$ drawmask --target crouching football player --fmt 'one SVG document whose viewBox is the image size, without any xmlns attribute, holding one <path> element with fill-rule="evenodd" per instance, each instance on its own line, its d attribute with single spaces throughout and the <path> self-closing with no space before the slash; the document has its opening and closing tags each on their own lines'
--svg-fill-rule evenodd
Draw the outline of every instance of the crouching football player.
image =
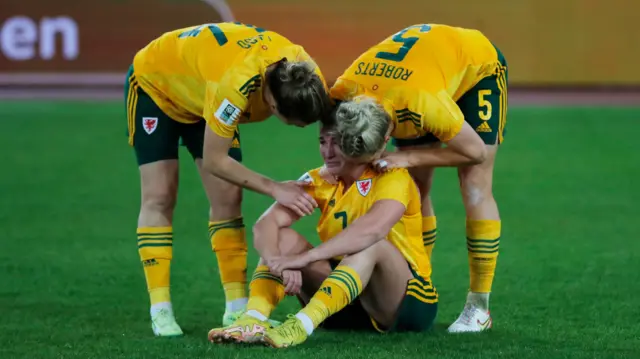
<svg viewBox="0 0 640 359">
<path fill-rule="evenodd" d="M 325 163 L 323 167 L 312 170 L 303 176 L 308 193 L 318 202 L 321 214 L 317 229 L 322 244 L 314 248 L 306 239 L 289 227 L 300 218 L 282 205 L 275 204 L 266 211 L 254 226 L 254 244 L 261 257 L 250 285 L 250 296 L 246 313 L 230 326 L 213 329 L 208 333 L 211 342 L 263 342 L 273 347 L 280 348 L 301 344 L 321 325 L 327 329 L 374 329 L 380 331 L 425 331 L 431 327 L 436 315 L 438 295 L 430 280 L 431 266 L 422 241 L 422 221 L 419 192 L 406 168 L 378 174 L 369 164 L 381 154 L 389 137 L 388 125 L 366 128 L 358 142 L 340 143 L 342 129 L 355 125 L 348 118 L 356 118 L 353 103 L 342 103 L 336 110 L 343 122 L 322 128 L 320 135 L 320 151 Z M 296 294 L 305 307 L 278 327 L 271 327 L 267 320 L 285 294 Z M 371 101 L 366 106 L 358 105 L 357 111 L 371 111 L 378 105 Z"/>
</svg>

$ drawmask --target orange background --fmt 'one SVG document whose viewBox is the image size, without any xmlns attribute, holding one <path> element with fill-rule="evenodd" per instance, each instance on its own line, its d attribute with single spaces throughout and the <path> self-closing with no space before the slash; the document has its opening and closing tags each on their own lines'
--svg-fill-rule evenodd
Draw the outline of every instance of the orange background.
<svg viewBox="0 0 640 359">
<path fill-rule="evenodd" d="M 231 2 L 238 17 L 247 22 L 259 22 L 269 28 L 286 34 L 295 41 L 301 42 L 320 63 L 324 71 L 331 75 L 339 74 L 362 50 L 410 24 L 433 22 L 480 29 L 504 52 L 510 67 L 510 82 L 524 85 L 559 84 L 583 85 L 600 83 L 623 85 L 640 85 L 640 30 L 636 24 L 640 6 L 640 1 L 618 0 L 440 0 L 397 0 L 393 1 L 361 0 L 287 1 L 237 0 Z"/>
<path fill-rule="evenodd" d="M 276 31 L 303 45 L 318 62 L 329 79 L 335 78 L 362 51 L 391 34 L 411 24 L 433 22 L 480 29 L 504 52 L 510 67 L 510 83 L 521 85 L 640 85 L 640 32 L 634 22 L 640 10 L 640 2 L 620 0 L 440 0 L 399 0 L 393 1 L 371 0 L 229 0 L 229 4 L 236 19 Z M 219 21 L 220 17 L 212 8 L 202 2 L 193 0 L 120 0 L 98 1 L 60 0 L 3 0 L 0 21 L 4 22 L 9 16 L 26 15 L 37 20 L 42 16 L 69 15 L 79 23 L 81 54 L 75 61 L 63 61 L 58 58 L 51 61 L 33 60 L 13 63 L 0 56 L 0 72 L 31 71 L 62 71 L 125 72 L 136 50 L 164 31 L 201 23 Z"/>
</svg>

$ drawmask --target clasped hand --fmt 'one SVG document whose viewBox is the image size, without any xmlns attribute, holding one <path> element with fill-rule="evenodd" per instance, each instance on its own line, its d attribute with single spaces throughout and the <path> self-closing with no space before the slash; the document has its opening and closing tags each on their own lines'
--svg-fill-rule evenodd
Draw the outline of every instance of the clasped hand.
<svg viewBox="0 0 640 359">
<path fill-rule="evenodd" d="M 302 282 L 302 275 L 300 270 L 309 264 L 309 260 L 305 254 L 299 254 L 301 255 L 287 256 L 282 256 L 276 257 L 266 260 L 266 265 L 270 268 L 271 273 L 282 278 L 285 286 L 285 293 L 288 295 L 296 295 L 300 293 Z"/>
</svg>

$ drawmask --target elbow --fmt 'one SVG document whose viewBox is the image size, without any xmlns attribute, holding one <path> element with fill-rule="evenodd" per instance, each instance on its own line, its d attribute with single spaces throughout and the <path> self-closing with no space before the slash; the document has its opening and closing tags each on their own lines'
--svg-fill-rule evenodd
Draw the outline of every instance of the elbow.
<svg viewBox="0 0 640 359">
<path fill-rule="evenodd" d="M 472 150 L 470 157 L 469 155 L 470 164 L 475 165 L 483 163 L 486 159 L 487 158 L 487 154 L 486 145 L 485 147 L 483 143 L 481 146 L 478 146 Z"/>
<path fill-rule="evenodd" d="M 468 160 L 468 165 L 475 165 L 483 163 L 487 157 L 487 147 L 480 137 L 476 136 L 477 138 L 468 145 L 464 151 Z"/>
</svg>

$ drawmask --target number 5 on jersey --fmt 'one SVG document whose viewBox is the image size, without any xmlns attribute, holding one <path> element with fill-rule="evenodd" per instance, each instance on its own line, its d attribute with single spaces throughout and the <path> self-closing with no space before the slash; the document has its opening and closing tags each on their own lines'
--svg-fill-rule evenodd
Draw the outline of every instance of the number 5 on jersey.
<svg viewBox="0 0 640 359">
<path fill-rule="evenodd" d="M 404 38 L 403 35 L 410 30 L 416 28 L 422 33 L 428 32 L 432 29 L 430 25 L 423 24 L 421 25 L 414 25 L 406 28 L 402 30 L 396 34 L 392 37 L 392 41 L 402 44 L 400 48 L 396 53 L 386 52 L 383 51 L 376 54 L 376 58 L 392 61 L 399 62 L 403 61 L 406 56 L 411 49 L 416 43 L 419 39 L 419 37 L 408 37 Z"/>
</svg>

